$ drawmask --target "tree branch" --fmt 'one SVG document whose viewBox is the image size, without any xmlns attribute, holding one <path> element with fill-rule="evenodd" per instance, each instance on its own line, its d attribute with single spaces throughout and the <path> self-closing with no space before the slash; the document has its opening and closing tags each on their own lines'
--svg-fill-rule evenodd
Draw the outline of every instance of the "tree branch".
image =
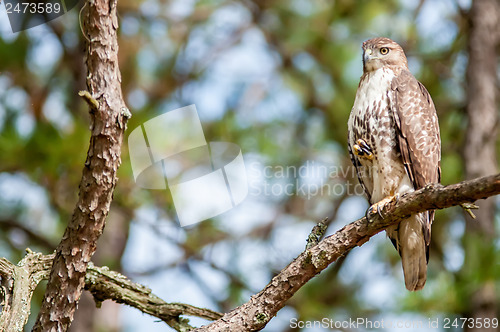
<svg viewBox="0 0 500 332">
<path fill-rule="evenodd" d="M 365 243 L 375 234 L 413 214 L 433 209 L 441 209 L 486 198 L 500 193 L 500 174 L 443 186 L 438 184 L 430 185 L 418 191 L 401 196 L 398 201 L 393 200 L 385 205 L 381 210 L 382 217 L 377 213 L 351 223 L 302 253 L 276 276 L 272 280 L 262 291 L 255 295 L 246 303 L 223 316 L 219 313 L 210 310 L 179 303 L 167 303 L 156 296 L 147 287 L 134 283 L 124 276 L 105 267 L 95 267 L 92 263 L 88 264 L 84 280 L 85 286 L 93 295 L 98 304 L 108 298 L 118 303 L 124 303 L 159 318 L 178 331 L 188 331 L 192 329 L 187 320 L 179 317 L 184 314 L 217 321 L 194 331 L 250 331 L 262 329 L 303 285 L 333 262 L 347 254 L 349 250 Z M 4 259 L 0 259 L 1 292 L 3 306 L 0 321 L 0 331 L 21 332 L 29 315 L 29 305 L 32 293 L 39 281 L 48 277 L 48 272 L 57 255 L 43 255 L 29 251 L 27 255 L 17 266 Z"/>
<path fill-rule="evenodd" d="M 48 278 L 53 256 L 47 256 L 29 251 L 27 255 L 16 266 L 4 258 L 0 258 L 1 293 L 2 297 L 2 310 L 0 318 L 0 331 L 9 332 L 21 332 L 26 324 L 30 313 L 31 300 L 33 292 L 40 281 Z"/>
<path fill-rule="evenodd" d="M 203 318 L 209 320 L 215 320 L 221 318 L 222 314 L 211 310 L 180 303 L 167 303 L 152 293 L 150 289 L 142 285 L 132 282 L 124 276 L 105 267 L 95 267 L 91 262 L 87 270 L 85 288 L 92 293 L 97 303 L 110 299 L 118 303 L 123 303 L 136 308 L 145 313 L 159 318 L 178 331 L 188 331 L 193 329 L 188 323 L 189 321 L 180 317 L 182 315 L 194 316 Z"/>
<path fill-rule="evenodd" d="M 354 247 L 363 245 L 373 236 L 391 225 L 395 224 L 413 214 L 435 209 L 441 209 L 486 198 L 500 193 L 500 174 L 479 178 L 447 186 L 436 184 L 427 186 L 417 191 L 403 195 L 396 203 L 395 199 L 384 206 L 381 211 L 384 218 L 377 214 L 362 218 L 345 226 L 334 234 L 326 238 L 310 249 L 303 252 L 277 275 L 272 280 L 262 291 L 255 295 L 246 303 L 226 314 L 220 319 L 210 324 L 197 329 L 194 331 L 253 331 L 262 329 L 304 284 Z"/>
<path fill-rule="evenodd" d="M 52 269 L 46 291 L 37 320 L 32 331 L 66 331 L 72 322 L 77 303 L 84 287 L 87 265 L 95 251 L 97 241 L 103 230 L 117 180 L 116 173 L 121 161 L 121 148 L 125 127 L 130 114 L 124 103 L 121 88 L 121 78 L 118 62 L 118 49 L 117 34 L 118 22 L 116 14 L 116 0 L 95 0 L 86 2 L 86 12 L 84 26 L 88 41 L 86 62 L 88 71 L 87 86 L 89 93 L 86 100 L 92 100 L 90 109 L 91 121 L 91 135 L 89 148 L 79 188 L 79 199 L 60 243 L 57 248 Z"/>
<path fill-rule="evenodd" d="M 193 329 L 189 324 L 189 320 L 181 317 L 185 315 L 203 318 L 209 320 L 215 320 L 221 318 L 222 314 L 211 310 L 180 303 L 168 303 L 152 293 L 150 289 L 142 285 L 133 282 L 123 275 L 110 270 L 106 267 L 97 267 L 89 263 L 85 279 L 85 288 L 91 292 L 98 306 L 105 300 L 109 299 L 119 303 L 123 303 L 162 320 L 177 331 L 188 331 Z M 11 332 L 22 332 L 30 313 L 30 301 L 34 290 L 39 282 L 44 279 L 48 279 L 55 254 L 45 255 L 34 253 L 27 249 L 27 254 L 16 266 L 4 258 L 0 258 L 1 293 L 3 298 L 3 306 L 0 318 L 0 331 Z"/>
</svg>

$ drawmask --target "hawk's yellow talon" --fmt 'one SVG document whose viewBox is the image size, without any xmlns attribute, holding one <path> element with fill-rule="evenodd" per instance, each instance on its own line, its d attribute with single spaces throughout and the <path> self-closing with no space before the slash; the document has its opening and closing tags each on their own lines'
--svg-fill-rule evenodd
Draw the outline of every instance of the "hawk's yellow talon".
<svg viewBox="0 0 500 332">
<path fill-rule="evenodd" d="M 363 139 L 358 139 L 354 145 L 353 146 L 353 150 L 354 154 L 360 158 L 368 159 L 369 160 L 373 160 L 374 155 L 373 154 L 370 147 L 368 145 Z"/>
<path fill-rule="evenodd" d="M 360 147 L 358 147 L 360 146 L 356 144 L 354 145 L 353 146 L 353 151 L 355 155 L 359 156 L 363 154 L 363 153 Z"/>
</svg>

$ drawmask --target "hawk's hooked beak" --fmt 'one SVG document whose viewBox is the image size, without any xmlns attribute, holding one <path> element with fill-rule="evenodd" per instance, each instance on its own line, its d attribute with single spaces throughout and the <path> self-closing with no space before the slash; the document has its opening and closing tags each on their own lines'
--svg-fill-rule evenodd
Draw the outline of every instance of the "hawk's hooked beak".
<svg viewBox="0 0 500 332">
<path fill-rule="evenodd" d="M 364 50 L 364 58 L 365 62 L 369 62 L 367 61 L 377 58 L 374 56 L 372 56 L 373 52 L 374 51 L 370 48 L 368 48 Z"/>
<path fill-rule="evenodd" d="M 364 49 L 363 58 L 364 73 L 365 72 L 369 72 L 374 71 L 381 67 L 381 65 L 377 53 L 372 50 L 374 49 L 368 47 L 368 48 Z"/>
</svg>

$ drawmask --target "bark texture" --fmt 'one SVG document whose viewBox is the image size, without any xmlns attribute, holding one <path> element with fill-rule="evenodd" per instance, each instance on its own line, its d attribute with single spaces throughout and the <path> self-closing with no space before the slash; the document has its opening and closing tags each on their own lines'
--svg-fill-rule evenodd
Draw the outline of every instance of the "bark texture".
<svg viewBox="0 0 500 332">
<path fill-rule="evenodd" d="M 28 255 L 20 261 L 18 265 L 14 265 L 4 258 L 0 258 L 1 293 L 2 295 L 2 309 L 0 319 L 0 331 L 5 332 L 18 332 L 22 331 L 28 320 L 31 307 L 31 298 L 36 287 L 41 280 L 47 278 L 53 257 L 49 256 L 44 256 L 39 253 L 35 254 L 28 250 Z"/>
<path fill-rule="evenodd" d="M 468 121 L 464 151 L 464 162 L 467 179 L 493 174 L 497 172 L 496 147 L 498 123 L 497 109 L 498 105 L 498 90 L 497 67 L 498 59 L 496 51 L 500 40 L 500 5 L 498 0 L 474 0 L 469 15 L 470 29 L 468 43 L 468 50 L 469 58 L 467 70 L 467 102 L 466 106 Z M 469 227 L 479 230 L 489 236 L 494 236 L 494 215 L 495 209 L 493 200 L 487 200 L 480 203 L 480 208 L 477 212 L 477 221 L 469 222 Z"/>
<path fill-rule="evenodd" d="M 72 322 L 77 303 L 83 290 L 87 266 L 96 248 L 96 243 L 103 230 L 117 180 L 116 173 L 121 162 L 120 157 L 124 132 L 129 114 L 122 97 L 120 72 L 118 65 L 118 57 L 116 0 L 96 0 L 86 2 L 86 12 L 84 20 L 84 27 L 87 41 L 87 87 L 91 97 L 87 97 L 90 106 L 91 126 L 90 144 L 79 188 L 79 198 L 71 219 L 57 248 L 46 292 L 33 331 L 66 331 Z"/>
<path fill-rule="evenodd" d="M 121 261 L 126 245 L 128 236 L 130 217 L 133 213 L 124 209 L 120 202 L 114 200 L 106 222 L 106 227 L 97 244 L 97 249 L 92 258 L 92 263 L 98 266 L 108 265 L 114 271 L 121 272 Z M 74 319 L 69 330 L 71 332 L 90 332 L 94 331 L 121 332 L 123 329 L 123 322 L 120 318 L 121 304 L 106 301 L 101 307 L 96 307 L 96 303 L 90 292 L 83 292 L 78 304 L 78 308 L 75 313 Z"/>
<path fill-rule="evenodd" d="M 497 68 L 498 58 L 497 51 L 500 41 L 500 4 L 498 0 L 473 0 L 469 15 L 469 22 L 470 26 L 468 42 L 468 50 L 469 58 L 467 70 L 467 101 L 466 106 L 468 121 L 464 151 L 464 162 L 467 179 L 497 173 L 496 146 L 498 127 L 498 87 Z M 465 245 L 466 257 L 464 269 L 474 268 L 473 261 L 478 260 L 477 254 L 484 255 L 492 248 L 495 237 L 495 216 L 496 208 L 494 199 L 489 199 L 479 203 L 476 221 L 466 216 L 467 237 Z M 488 318 L 492 319 L 498 316 L 498 302 L 494 281 L 486 281 L 471 292 L 468 311 L 464 315 L 475 320 Z M 488 329 L 476 327 L 471 328 L 467 327 L 466 331 L 487 331 Z"/>
<path fill-rule="evenodd" d="M 327 237 L 318 244 L 302 253 L 276 276 L 271 281 L 262 291 L 255 295 L 246 303 L 226 314 L 220 319 L 208 325 L 199 328 L 194 331 L 255 331 L 263 329 L 269 321 L 304 284 L 340 257 L 344 256 L 348 251 L 367 242 L 371 237 L 389 226 L 397 223 L 411 215 L 433 209 L 440 209 L 463 203 L 469 203 L 479 199 L 491 196 L 500 191 L 500 174 L 486 177 L 444 187 L 438 184 L 427 186 L 415 192 L 404 195 L 397 202 L 391 201 L 382 208 L 381 213 L 384 218 L 376 214 L 358 220 L 346 226 L 331 236 Z"/>
<path fill-rule="evenodd" d="M 180 303 L 167 303 L 152 293 L 150 289 L 142 285 L 133 282 L 123 275 L 106 267 L 97 267 L 89 262 L 85 278 L 85 287 L 93 297 L 94 304 L 100 306 L 102 302 L 109 299 L 117 303 L 123 303 L 162 320 L 177 331 L 188 331 L 192 329 L 188 320 L 180 316 L 185 315 L 199 317 L 209 320 L 221 319 L 222 314 L 211 310 Z M 41 280 L 48 279 L 55 254 L 45 255 L 28 251 L 27 255 L 16 265 L 3 258 L 0 258 L 0 267 L 2 308 L 0 319 L 0 332 L 22 332 L 30 314 L 30 302 L 34 289 Z"/>
<path fill-rule="evenodd" d="M 151 289 L 139 284 L 132 282 L 124 276 L 105 267 L 95 267 L 91 262 L 87 271 L 85 288 L 89 290 L 97 303 L 110 299 L 118 303 L 123 303 L 138 309 L 142 312 L 159 318 L 177 331 L 183 331 L 193 329 L 188 324 L 188 320 L 180 317 L 182 315 L 195 316 L 210 320 L 215 320 L 221 318 L 222 314 L 214 311 L 185 304 L 179 303 L 166 303 L 161 299 L 152 293 Z"/>
<path fill-rule="evenodd" d="M 439 209 L 470 202 L 491 196 L 500 194 L 500 173 L 444 187 L 438 184 L 428 186 L 418 191 L 404 195 L 397 201 L 387 202 L 381 210 L 382 217 L 377 213 L 358 220 L 346 226 L 332 235 L 316 244 L 317 238 L 322 237 L 322 229 L 315 229 L 309 238 L 314 237 L 307 249 L 277 275 L 262 291 L 255 295 L 246 303 L 223 316 L 216 312 L 184 304 L 166 303 L 151 293 L 148 288 L 130 281 L 124 276 L 105 267 L 99 268 L 90 263 L 86 265 L 85 286 L 93 295 L 97 303 L 110 299 L 116 302 L 127 304 L 161 319 L 178 331 L 188 331 L 192 329 L 182 315 L 189 315 L 213 320 L 218 319 L 212 324 L 196 329 L 198 331 L 251 331 L 263 329 L 270 320 L 303 285 L 337 259 L 346 255 L 350 249 L 363 244 L 380 231 L 406 218 L 411 214 L 419 213 L 431 209 Z M 30 252 L 17 266 L 4 259 L 0 259 L 1 293 L 3 308 L 0 321 L 0 330 L 21 332 L 29 314 L 29 300 L 33 290 L 38 282 L 47 276 L 56 254 L 44 256 Z M 49 331 L 54 327 L 41 327 Z M 4 326 L 11 326 L 11 329 L 1 329 Z M 17 269 L 23 269 L 22 273 L 17 273 Z M 24 292 L 22 296 L 15 296 L 20 292 Z"/>
</svg>

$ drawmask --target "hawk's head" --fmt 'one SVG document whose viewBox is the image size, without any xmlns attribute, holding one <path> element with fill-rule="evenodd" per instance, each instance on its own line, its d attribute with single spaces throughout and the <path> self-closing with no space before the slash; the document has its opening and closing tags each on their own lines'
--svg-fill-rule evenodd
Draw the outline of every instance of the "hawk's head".
<svg viewBox="0 0 500 332">
<path fill-rule="evenodd" d="M 362 46 L 363 52 L 363 58 L 364 72 L 370 72 L 386 66 L 395 66 L 408 68 L 407 59 L 401 46 L 389 38 L 379 37 L 380 38 L 375 38 L 365 41 Z"/>
</svg>

